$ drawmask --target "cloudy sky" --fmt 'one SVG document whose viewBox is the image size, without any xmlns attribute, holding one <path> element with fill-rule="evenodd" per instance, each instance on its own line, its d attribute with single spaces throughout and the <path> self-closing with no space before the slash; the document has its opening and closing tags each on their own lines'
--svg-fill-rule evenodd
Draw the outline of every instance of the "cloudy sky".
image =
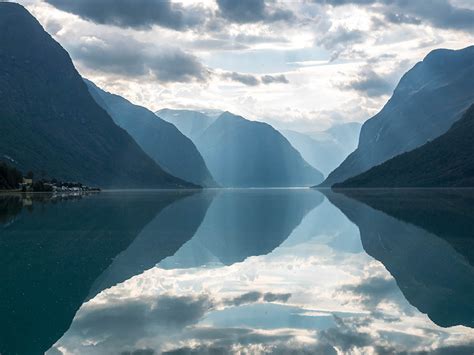
<svg viewBox="0 0 474 355">
<path fill-rule="evenodd" d="M 121 95 L 154 111 L 163 108 L 219 109 L 231 111 L 251 119 L 267 121 L 278 127 L 307 131 L 322 130 L 335 123 L 366 120 L 384 105 L 402 74 L 432 50 L 438 48 L 458 49 L 474 44 L 474 2 L 470 0 L 302 0 L 298 1 L 246 0 L 188 0 L 180 2 L 160 0 L 20 0 L 38 19 L 49 33 L 68 50 L 79 72 L 107 90 Z"/>
</svg>

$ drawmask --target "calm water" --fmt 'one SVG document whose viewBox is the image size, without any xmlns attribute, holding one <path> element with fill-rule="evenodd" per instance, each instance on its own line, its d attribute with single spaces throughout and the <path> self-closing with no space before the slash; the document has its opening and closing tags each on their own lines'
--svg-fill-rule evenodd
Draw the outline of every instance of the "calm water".
<svg viewBox="0 0 474 355">
<path fill-rule="evenodd" d="M 30 197 L 0 196 L 0 354 L 157 354 L 165 352 L 181 354 L 208 353 L 321 353 L 404 353 L 474 354 L 474 191 L 382 191 L 341 193 L 307 190 L 218 190 L 198 192 L 134 192 L 110 193 L 66 199 L 37 196 Z"/>
</svg>

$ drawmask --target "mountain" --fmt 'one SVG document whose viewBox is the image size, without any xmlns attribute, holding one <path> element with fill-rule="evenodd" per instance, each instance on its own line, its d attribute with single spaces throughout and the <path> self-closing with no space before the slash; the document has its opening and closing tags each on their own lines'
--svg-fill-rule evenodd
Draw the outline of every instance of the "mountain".
<svg viewBox="0 0 474 355">
<path fill-rule="evenodd" d="M 163 109 L 154 113 L 166 121 L 171 123 L 177 127 L 184 135 L 188 137 L 194 141 L 198 137 L 213 123 L 214 119 L 210 117 L 206 114 L 198 111 L 184 110 Z"/>
<path fill-rule="evenodd" d="M 215 122 L 204 131 L 195 141 L 209 168 L 216 181 L 223 186 L 230 187 L 284 187 L 309 186 L 314 183 L 320 183 L 323 179 L 323 175 L 317 170 L 309 165 L 283 135 L 266 123 L 246 120 L 245 118 L 226 112 L 218 117 Z"/>
<path fill-rule="evenodd" d="M 203 186 L 212 186 L 216 185 L 201 155 L 192 141 L 184 135 L 172 124 L 158 117 L 154 113 L 143 107 L 133 104 L 122 97 L 102 90 L 90 81 L 85 80 L 91 94 L 98 104 L 107 111 L 117 125 L 126 130 L 147 154 L 169 173 L 181 179 Z"/>
<path fill-rule="evenodd" d="M 459 120 L 462 114 L 474 101 L 474 45 L 461 50 L 451 50 L 441 49 L 433 51 L 421 62 L 417 64 L 403 76 L 390 99 L 379 113 L 364 123 L 361 131 L 358 148 L 336 169 L 330 174 L 322 186 L 331 186 L 336 183 L 344 181 L 388 160 L 397 155 L 414 149 L 436 138 L 447 131 L 455 121 Z"/>
<path fill-rule="evenodd" d="M 344 190 L 343 194 L 326 189 L 322 191 L 350 220 L 358 226 L 364 250 L 382 264 L 396 280 L 398 286 L 407 300 L 439 326 L 448 327 L 459 325 L 474 328 L 474 305 L 472 301 L 474 294 L 474 241 L 472 234 L 474 216 L 472 206 L 474 199 L 473 193 L 467 191 L 441 190 Z"/>
<path fill-rule="evenodd" d="M 434 140 L 414 150 L 395 157 L 380 165 L 373 168 L 362 174 L 349 179 L 342 183 L 333 185 L 336 187 L 474 187 L 474 147 L 473 143 L 474 131 L 474 105 L 472 105 L 463 116 L 460 121 L 456 122 L 446 133 Z"/>
<path fill-rule="evenodd" d="M 279 130 L 288 140 L 301 154 L 306 161 L 314 167 L 318 169 L 326 176 L 331 172 L 356 148 L 361 125 L 355 122 L 336 125 L 325 131 L 312 133 L 303 133 L 290 130 Z"/>
<path fill-rule="evenodd" d="M 0 2 L 0 102 L 0 157 L 8 161 L 24 172 L 31 170 L 38 176 L 48 175 L 60 179 L 107 187 L 155 187 L 172 188 L 192 185 L 174 177 L 162 170 L 137 144 L 124 130 L 117 126 L 106 112 L 94 101 L 81 77 L 76 70 L 67 52 L 45 32 L 37 20 L 19 4 Z"/>
<path fill-rule="evenodd" d="M 344 123 L 335 124 L 328 128 L 325 132 L 338 142 L 348 147 L 352 146 L 354 149 L 357 147 L 362 124 L 357 122 L 348 122 Z"/>
</svg>

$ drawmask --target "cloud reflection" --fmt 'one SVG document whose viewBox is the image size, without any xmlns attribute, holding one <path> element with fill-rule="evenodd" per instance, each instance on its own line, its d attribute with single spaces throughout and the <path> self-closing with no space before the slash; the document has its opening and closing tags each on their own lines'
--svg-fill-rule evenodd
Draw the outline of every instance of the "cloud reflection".
<svg viewBox="0 0 474 355">
<path fill-rule="evenodd" d="M 70 329 L 54 347 L 66 354 L 95 354 L 143 351 L 177 354 L 264 353 L 298 354 L 313 353 L 329 354 L 344 353 L 449 353 L 449 351 L 462 353 L 474 346 L 474 330 L 462 326 L 441 328 L 409 304 L 384 266 L 363 251 L 344 247 L 334 241 L 341 236 L 338 225 L 348 232 L 350 222 L 331 205 L 325 202 L 314 208 L 292 232 L 287 240 L 267 255 L 251 256 L 229 265 L 204 265 L 165 269 L 158 266 L 102 292 L 81 307 Z M 318 229 L 318 216 L 326 216 L 322 228 Z"/>
</svg>

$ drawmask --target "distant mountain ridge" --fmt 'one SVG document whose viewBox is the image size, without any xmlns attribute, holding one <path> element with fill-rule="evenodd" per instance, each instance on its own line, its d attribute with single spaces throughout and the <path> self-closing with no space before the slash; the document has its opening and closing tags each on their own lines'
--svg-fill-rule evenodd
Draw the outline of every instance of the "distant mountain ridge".
<svg viewBox="0 0 474 355">
<path fill-rule="evenodd" d="M 325 131 L 316 133 L 303 133 L 290 130 L 279 130 L 301 154 L 304 159 L 314 167 L 322 172 L 326 176 L 336 168 L 357 146 L 358 138 L 360 131 L 361 124 L 354 122 L 342 124 L 336 125 Z"/>
<path fill-rule="evenodd" d="M 223 186 L 232 187 L 291 187 L 310 186 L 323 180 L 323 175 L 304 160 L 299 153 L 282 134 L 266 123 L 246 120 L 245 118 L 226 112 L 218 117 L 195 141 L 209 168 L 216 181 Z"/>
<path fill-rule="evenodd" d="M 161 109 L 163 110 L 156 111 L 155 114 L 162 119 L 175 125 L 184 135 L 193 140 L 197 139 L 214 121 L 214 119 L 203 113 L 198 111 L 189 110 Z"/>
<path fill-rule="evenodd" d="M 23 171 L 33 170 L 37 176 L 47 175 L 60 179 L 107 187 L 151 187 L 170 188 L 195 186 L 171 175 L 161 169 L 137 144 L 124 130 L 117 126 L 105 111 L 92 98 L 66 51 L 45 32 L 37 20 L 22 6 L 14 3 L 0 2 L 0 107 L 0 159 L 5 159 Z"/>
<path fill-rule="evenodd" d="M 421 62 L 417 64 L 403 76 L 389 101 L 379 113 L 364 123 L 361 131 L 358 148 L 336 169 L 332 172 L 321 186 L 331 186 L 336 183 L 344 181 L 388 160 L 399 154 L 412 150 L 445 133 L 450 127 L 474 101 L 474 45 L 460 50 L 451 50 L 441 49 L 433 51 Z"/>
<path fill-rule="evenodd" d="M 474 105 L 471 105 L 461 119 L 455 123 L 447 132 L 436 139 L 416 149 L 393 158 L 378 166 L 374 167 L 366 172 L 349 179 L 342 183 L 337 184 L 333 187 L 391 187 L 474 187 Z"/>
<path fill-rule="evenodd" d="M 206 186 L 217 186 L 210 173 L 201 155 L 192 141 L 184 135 L 172 124 L 158 117 L 154 113 L 143 107 L 133 104 L 121 96 L 104 91 L 85 78 L 90 92 L 98 104 L 109 113 L 115 123 L 124 129 L 133 137 L 143 150 L 163 168 L 174 176 L 197 185 Z"/>
</svg>

